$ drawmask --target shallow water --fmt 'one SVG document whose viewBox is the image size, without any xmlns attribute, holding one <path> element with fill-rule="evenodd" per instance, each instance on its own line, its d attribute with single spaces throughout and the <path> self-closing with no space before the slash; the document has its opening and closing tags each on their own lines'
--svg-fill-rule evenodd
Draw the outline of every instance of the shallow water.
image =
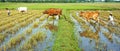
<svg viewBox="0 0 120 51">
<path fill-rule="evenodd" d="M 79 47 L 84 49 L 85 47 L 85 51 L 94 51 L 94 49 L 91 49 L 95 46 L 95 42 L 90 43 L 92 44 L 89 43 L 90 39 L 85 37 L 81 37 L 79 34 L 79 31 L 83 32 L 83 29 L 79 23 L 78 21 L 77 23 L 77 19 L 76 21 L 72 16 L 71 14 L 70 16 L 73 21 L 75 25 L 74 24 L 75 30 L 75 34 L 77 37 L 79 41 Z"/>
<path fill-rule="evenodd" d="M 52 51 L 52 47 L 54 43 L 54 36 L 53 36 L 51 31 L 50 30 L 46 30 L 46 28 L 44 32 L 46 32 L 47 38 L 42 42 L 38 42 L 37 46 L 34 48 L 34 51 L 44 51 L 45 50 Z"/>
<path fill-rule="evenodd" d="M 45 27 L 43 32 L 46 32 L 44 33 L 48 36 L 47 37 L 43 42 L 39 42 L 35 48 L 34 47 L 34 51 L 52 51 L 52 47 L 54 43 L 55 37 L 52 32 L 48 29 L 45 29 Z M 57 27 L 58 23 L 58 18 L 56 19 L 52 21 L 48 21 L 49 24 L 53 24 L 52 22 L 54 21 L 54 25 L 56 25 Z M 57 17 L 57 16 L 56 15 L 56 17 Z"/>
<path fill-rule="evenodd" d="M 40 51 L 42 50 L 43 51 L 45 50 L 43 49 L 49 49 L 47 50 L 51 51 L 52 48 L 51 48 L 54 43 L 54 36 L 51 34 L 53 34 L 50 30 L 43 27 L 41 26 L 43 26 L 47 23 L 47 19 L 46 19 L 40 23 L 37 28 L 33 28 L 31 34 L 27 35 L 25 35 L 25 39 L 20 42 L 20 46 L 19 44 L 15 46 L 15 48 L 8 49 L 7 51 L 17 51 L 15 50 L 20 51 L 21 48 L 24 43 L 29 40 L 32 34 L 36 34 L 34 33 L 41 31 L 39 32 L 44 32 L 47 36 L 47 37 L 43 42 L 39 42 L 37 46 L 33 49 L 35 49 L 35 51 L 38 51 L 40 48 L 41 50 Z M 0 46 L 1 47 L 8 43 L 11 38 L 17 36 L 18 34 L 22 34 L 23 33 L 28 29 L 32 27 L 34 23 L 33 23 L 29 24 L 29 25 L 19 29 L 17 33 L 16 31 L 16 34 L 13 36 L 10 35 L 12 34 L 8 35 L 8 36 L 5 40 Z M 37 22 L 40 20 L 38 19 L 35 20 L 35 21 L 32 22 Z M 55 24 L 59 23 L 57 22 L 59 21 L 55 21 Z M 45 17 L 43 16 L 45 15 L 41 16 L 41 17 Z M 43 48 L 41 48 L 41 47 L 42 47 Z M 49 47 L 50 48 L 48 48 L 48 47 Z"/>
</svg>

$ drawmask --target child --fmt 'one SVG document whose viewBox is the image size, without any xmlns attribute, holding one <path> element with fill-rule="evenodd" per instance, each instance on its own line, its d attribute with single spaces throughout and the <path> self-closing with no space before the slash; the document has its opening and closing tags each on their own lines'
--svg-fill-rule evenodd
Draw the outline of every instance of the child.
<svg viewBox="0 0 120 51">
<path fill-rule="evenodd" d="M 6 8 L 8 16 L 10 16 L 10 12 L 11 13 L 9 9 L 7 8 Z"/>
<path fill-rule="evenodd" d="M 114 21 L 113 16 L 110 12 L 109 17 L 109 24 L 110 24 L 114 25 Z"/>
</svg>

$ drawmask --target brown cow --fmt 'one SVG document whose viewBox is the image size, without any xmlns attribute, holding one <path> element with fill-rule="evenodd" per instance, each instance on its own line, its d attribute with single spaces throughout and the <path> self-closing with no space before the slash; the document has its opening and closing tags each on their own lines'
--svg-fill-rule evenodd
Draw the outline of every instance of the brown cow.
<svg viewBox="0 0 120 51">
<path fill-rule="evenodd" d="M 80 16 L 86 18 L 87 22 L 88 21 L 91 19 L 95 20 L 97 23 L 98 21 L 99 12 L 97 11 L 87 11 L 85 12 L 80 12 Z"/>
<path fill-rule="evenodd" d="M 42 13 L 44 14 L 48 14 L 49 16 L 53 16 L 53 17 L 57 15 L 59 16 L 59 20 L 60 19 L 60 15 L 62 15 L 62 9 L 57 8 L 59 9 L 55 8 L 51 8 L 46 10 Z"/>
</svg>

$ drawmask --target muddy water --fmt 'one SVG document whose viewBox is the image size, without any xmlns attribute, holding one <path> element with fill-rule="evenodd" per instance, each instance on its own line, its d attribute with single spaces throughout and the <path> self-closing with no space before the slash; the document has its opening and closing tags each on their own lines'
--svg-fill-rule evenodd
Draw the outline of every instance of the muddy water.
<svg viewBox="0 0 120 51">
<path fill-rule="evenodd" d="M 104 34 L 104 32 L 110 33 L 108 29 L 103 26 L 100 26 L 100 31 L 98 33 L 99 36 L 98 43 L 96 43 L 96 40 L 88 37 L 78 35 L 82 33 L 79 33 L 79 31 L 82 32 L 84 31 L 84 27 L 83 29 L 81 25 L 83 25 L 78 22 L 77 21 L 77 20 L 73 18 L 75 17 L 72 17 L 71 13 L 70 16 L 73 21 L 75 25 L 74 24 L 75 30 L 75 35 L 77 36 L 79 43 L 79 47 L 83 49 L 85 51 L 119 51 L 120 49 L 120 38 L 115 35 L 113 32 L 112 37 L 113 42 L 112 42 L 109 40 L 108 39 Z M 94 32 L 97 30 L 93 28 L 93 25 L 91 25 L 83 19 L 81 17 L 82 20 L 86 22 L 86 26 L 87 24 L 93 31 Z M 78 16 L 78 15 L 77 14 L 77 16 Z"/>
</svg>

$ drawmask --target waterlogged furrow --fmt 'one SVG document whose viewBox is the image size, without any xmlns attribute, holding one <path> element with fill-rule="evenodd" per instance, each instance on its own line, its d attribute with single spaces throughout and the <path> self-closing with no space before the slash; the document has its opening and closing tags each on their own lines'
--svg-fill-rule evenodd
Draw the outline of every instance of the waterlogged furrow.
<svg viewBox="0 0 120 51">
<path fill-rule="evenodd" d="M 37 33 L 31 35 L 31 37 L 21 46 L 21 50 L 23 51 L 30 50 L 34 50 L 33 47 L 34 47 L 38 44 L 36 43 L 43 41 L 46 37 L 46 35 L 42 32 L 38 31 Z"/>
<path fill-rule="evenodd" d="M 46 24 L 47 20 L 46 19 L 41 22 L 41 20 L 39 23 L 39 19 L 36 19 L 36 21 L 34 21 L 31 27 L 32 27 L 32 32 L 27 34 L 31 34 L 29 36 L 27 35 L 25 39 L 25 40 L 22 41 L 20 45 L 17 49 L 20 50 L 23 45 L 27 40 L 28 42 L 28 39 L 30 39 L 32 34 L 36 34 L 34 33 L 41 31 L 42 28 L 39 28 Z M 45 17 L 45 15 L 44 15 L 39 18 Z M 43 28 L 43 30 L 44 30 L 44 29 Z"/>
<path fill-rule="evenodd" d="M 20 27 L 19 23 L 20 24 L 19 22 L 18 24 L 18 27 L 16 28 L 20 29 L 14 34 L 13 32 L 12 34 L 8 32 L 10 31 L 6 31 L 3 33 L 8 35 L 7 36 L 4 41 L 1 45 L 1 46 L 8 42 L 8 40 L 12 37 L 13 37 L 18 34 L 22 34 L 22 32 L 29 28 L 31 25 L 32 24 L 29 24 L 25 27 L 20 28 L 19 25 Z M 17 25 L 15 26 L 13 27 L 16 27 Z M 31 16 L 31 18 L 32 18 L 32 17 Z M 27 21 L 27 20 L 26 19 L 26 21 Z M 13 30 L 14 30 L 14 29 L 13 28 Z M 16 31 L 16 30 L 15 29 L 15 31 Z M 11 32 L 12 32 L 12 31 L 11 30 Z M 9 33 L 6 33 L 7 32 Z"/>
<path fill-rule="evenodd" d="M 99 34 L 100 38 L 100 42 L 104 44 L 106 47 L 105 46 L 106 50 L 110 50 L 119 51 L 120 49 L 120 41 L 119 43 L 120 39 L 120 38 L 113 33 L 110 33 L 108 29 L 102 26 L 101 27 L 101 33 Z"/>
<path fill-rule="evenodd" d="M 6 37 L 4 41 L 3 44 L 0 45 L 3 45 L 12 37 L 18 34 L 21 34 L 26 28 L 30 26 L 30 24 L 27 24 L 29 25 L 24 28 L 19 29 L 19 32 L 18 30 L 16 34 L 10 34 L 10 32 L 7 36 L 7 39 Z M 6 32 L 3 33 L 6 34 Z"/>
<path fill-rule="evenodd" d="M 55 36 L 53 34 L 52 30 L 50 29 L 51 25 L 52 26 L 54 30 L 54 26 L 56 26 L 58 25 L 58 19 L 50 20 L 49 19 L 52 19 L 50 18 L 49 17 L 48 20 L 47 24 L 49 24 L 45 26 L 49 29 L 41 28 L 40 27 L 41 30 L 39 31 L 45 32 L 46 36 L 46 40 L 45 38 L 44 41 L 40 42 L 39 41 L 36 47 L 34 47 L 34 51 L 52 51 L 52 47 L 54 44 Z M 57 15 L 55 18 L 58 17 Z M 53 23 L 54 20 L 54 25 Z M 55 28 L 56 28 L 57 27 L 55 27 Z M 55 31 L 56 31 L 56 30 L 55 29 Z M 49 26 L 50 26 L 50 27 L 49 27 Z"/>
<path fill-rule="evenodd" d="M 27 33 L 23 32 L 25 31 L 31 27 L 31 25 L 32 27 L 34 23 L 30 23 L 32 24 L 27 24 L 29 25 L 25 27 L 20 29 L 13 37 L 15 37 L 21 34 L 25 35 Z M 6 44 L 5 45 L 9 43 L 6 43 L 10 41 L 9 40 L 8 38 L 5 42 L 4 40 L 5 43 L 2 45 Z M 14 49 L 13 47 L 14 51 L 16 51 L 15 48 Z M 38 21 L 37 18 L 36 21 Z M 7 37 L 10 38 L 12 37 Z M 29 32 L 28 31 L 28 33 L 29 33 Z M 17 42 L 16 41 L 16 43 L 17 43 Z M 13 51 L 13 50 L 12 49 L 12 51 Z"/>
<path fill-rule="evenodd" d="M 29 24 L 27 27 L 23 28 L 20 29 L 14 36 L 10 37 L 8 37 L 4 42 L 4 45 L 3 43 L 2 47 L 5 46 L 7 46 L 7 43 L 9 45 L 10 42 L 12 43 L 14 43 L 12 41 L 13 41 L 14 39 L 16 43 L 19 43 L 17 42 L 16 41 L 18 36 L 22 36 L 23 35 L 24 37 L 25 33 L 24 31 L 25 31 L 31 27 L 32 25 L 33 24 Z M 14 44 L 10 45 L 10 47 L 9 48 L 13 47 L 12 46 L 16 46 L 18 44 L 12 45 Z M 21 40 L 23 38 L 17 39 L 20 40 L 20 43 L 19 41 L 20 44 Z M 11 41 L 9 41 L 9 39 L 8 38 L 10 38 Z M 9 47 L 5 47 L 7 48 Z M 16 38 L 14 38 L 14 37 L 15 37 Z M 13 49 L 14 49 L 15 48 L 13 48 Z M 9 49 L 9 50 L 10 50 L 11 49 Z"/>
<path fill-rule="evenodd" d="M 74 23 L 74 28 L 75 26 L 74 30 L 76 35 L 78 39 L 79 44 L 79 48 L 83 49 L 81 50 L 90 51 L 88 50 L 93 51 L 95 51 L 94 46 L 95 48 L 95 41 L 94 41 L 90 43 L 90 40 L 93 40 L 88 38 L 82 37 L 81 38 L 80 33 L 86 30 L 85 29 L 85 28 L 82 27 L 80 22 L 80 25 L 79 23 L 74 17 L 73 18 L 71 13 L 70 16 L 72 20 Z"/>
</svg>

